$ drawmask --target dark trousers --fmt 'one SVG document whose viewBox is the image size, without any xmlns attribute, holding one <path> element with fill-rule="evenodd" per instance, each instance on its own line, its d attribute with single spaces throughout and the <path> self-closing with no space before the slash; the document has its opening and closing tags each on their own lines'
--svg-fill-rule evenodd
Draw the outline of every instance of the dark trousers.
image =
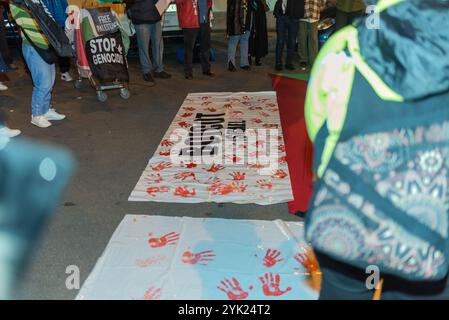
<svg viewBox="0 0 449 320">
<path fill-rule="evenodd" d="M 3 18 L 4 12 L 4 8 L 1 4 L 0 7 L 0 52 L 4 60 L 7 65 L 11 64 L 13 61 L 8 45 L 6 37 L 6 27 Z"/>
<path fill-rule="evenodd" d="M 282 65 L 283 51 L 287 41 L 287 51 L 286 64 L 292 64 L 294 58 L 296 41 L 298 35 L 299 23 L 299 19 L 286 16 L 278 16 L 276 20 L 276 30 L 277 34 L 276 51 L 276 65 Z"/>
<path fill-rule="evenodd" d="M 316 254 L 322 274 L 322 285 L 319 300 L 372 300 L 374 295 L 374 290 L 369 290 L 366 286 L 366 280 L 369 275 L 363 270 L 335 260 L 327 256 L 317 252 Z M 449 300 L 449 276 L 447 275 L 443 280 L 437 281 L 409 281 L 394 276 L 386 275 L 381 275 L 384 281 L 381 298 L 383 300 Z"/>
<path fill-rule="evenodd" d="M 184 37 L 184 69 L 186 74 L 191 74 L 193 70 L 193 59 L 195 43 L 198 36 L 199 37 L 200 47 L 200 59 L 203 72 L 210 72 L 211 67 L 210 60 L 211 34 L 210 23 L 201 23 L 200 28 L 188 29 L 183 29 Z"/>
<path fill-rule="evenodd" d="M 58 57 L 58 65 L 61 73 L 64 73 L 69 71 L 70 70 L 71 62 L 70 57 Z"/>
<path fill-rule="evenodd" d="M 355 19 L 364 15 L 364 11 L 350 12 L 346 12 L 338 10 L 337 9 L 336 18 L 336 30 L 339 30 L 348 25 L 352 24 Z"/>
</svg>

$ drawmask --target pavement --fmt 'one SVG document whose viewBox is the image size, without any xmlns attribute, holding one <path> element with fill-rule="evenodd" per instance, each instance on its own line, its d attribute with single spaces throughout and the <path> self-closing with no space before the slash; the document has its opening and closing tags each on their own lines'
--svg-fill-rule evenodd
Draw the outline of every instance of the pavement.
<svg viewBox="0 0 449 320">
<path fill-rule="evenodd" d="M 94 91 L 86 81 L 79 91 L 72 84 L 61 81 L 58 73 L 52 102 L 58 111 L 67 115 L 67 120 L 58 122 L 48 129 L 41 129 L 30 125 L 30 101 L 32 89 L 32 81 L 21 66 L 20 70 L 8 73 L 10 81 L 6 83 L 11 89 L 0 94 L 0 107 L 7 116 L 7 122 L 10 127 L 21 129 L 24 136 L 38 141 L 64 146 L 72 151 L 78 165 L 76 173 L 52 218 L 46 226 L 28 267 L 20 282 L 17 299 L 73 299 L 79 291 L 66 289 L 66 268 L 71 265 L 79 266 L 81 283 L 86 279 L 106 246 L 113 232 L 125 214 L 135 214 L 216 218 L 273 220 L 273 219 L 294 220 L 298 219 L 288 214 L 286 204 L 266 206 L 205 203 L 201 204 L 177 204 L 146 202 L 127 202 L 128 197 L 187 94 L 193 92 L 256 91 L 272 90 L 271 83 L 268 73 L 273 71 L 274 59 L 272 54 L 263 60 L 265 66 L 253 68 L 252 72 L 240 71 L 231 73 L 226 70 L 226 49 L 223 35 L 214 35 L 214 46 L 217 51 L 217 61 L 212 65 L 216 76 L 213 80 L 202 75 L 198 64 L 194 71 L 194 80 L 190 81 L 184 79 L 182 66 L 176 62 L 176 50 L 183 42 L 170 41 L 166 43 L 165 56 L 166 71 L 172 74 L 172 79 L 157 81 L 156 87 L 148 87 L 142 79 L 137 56 L 131 56 L 129 62 L 131 99 L 122 101 L 118 91 L 109 92 L 109 99 L 103 103 L 98 102 Z"/>
</svg>

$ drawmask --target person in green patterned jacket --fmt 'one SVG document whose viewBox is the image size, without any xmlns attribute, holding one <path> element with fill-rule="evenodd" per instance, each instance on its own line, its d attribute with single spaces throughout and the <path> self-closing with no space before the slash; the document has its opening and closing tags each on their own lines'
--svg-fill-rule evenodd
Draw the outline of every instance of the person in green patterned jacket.
<svg viewBox="0 0 449 320">
<path fill-rule="evenodd" d="M 337 0 L 336 28 L 338 31 L 347 25 L 351 24 L 357 18 L 364 15 L 365 5 L 362 0 Z"/>
<path fill-rule="evenodd" d="M 65 119 L 65 115 L 57 113 L 51 104 L 51 99 L 55 78 L 55 62 L 57 57 L 51 47 L 47 38 L 38 25 L 31 12 L 22 4 L 11 1 L 10 8 L 12 16 L 21 30 L 22 42 L 22 51 L 24 58 L 31 73 L 34 87 L 33 89 L 31 105 L 32 112 L 31 123 L 41 128 L 46 128 L 52 125 L 50 121 Z M 45 6 L 41 1 L 41 6 Z"/>
</svg>

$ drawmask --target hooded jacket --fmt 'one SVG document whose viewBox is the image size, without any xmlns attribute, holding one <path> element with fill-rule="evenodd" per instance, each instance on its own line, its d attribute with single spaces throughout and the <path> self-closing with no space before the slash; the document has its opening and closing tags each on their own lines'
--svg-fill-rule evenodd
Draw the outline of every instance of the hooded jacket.
<svg viewBox="0 0 449 320">
<path fill-rule="evenodd" d="M 161 16 L 158 11 L 156 7 L 157 0 L 127 0 L 125 1 L 128 11 L 129 15 L 134 25 L 135 24 L 153 24 L 161 20 Z"/>
<path fill-rule="evenodd" d="M 305 108 L 305 115 L 310 138 L 313 142 L 323 124 L 328 127 L 329 135 L 323 151 L 320 167 L 317 172 L 320 176 L 326 167 L 342 129 L 353 83 L 355 69 L 360 70 L 383 100 L 390 101 L 400 101 L 424 98 L 449 90 L 449 39 L 446 34 L 449 29 L 449 0 L 406 0 L 380 0 L 377 5 L 382 11 L 380 16 L 381 28 L 373 30 L 366 27 L 365 22 L 370 23 L 370 18 L 361 20 L 357 26 L 348 26 L 334 35 L 320 52 L 311 74 Z M 369 5 L 377 1 L 364 1 Z"/>
</svg>

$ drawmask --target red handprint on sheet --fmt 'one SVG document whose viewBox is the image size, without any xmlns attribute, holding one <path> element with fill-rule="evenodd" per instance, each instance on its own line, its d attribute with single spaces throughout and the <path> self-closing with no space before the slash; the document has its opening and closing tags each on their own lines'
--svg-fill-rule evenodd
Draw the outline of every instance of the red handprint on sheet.
<svg viewBox="0 0 449 320">
<path fill-rule="evenodd" d="M 170 188 L 167 186 L 163 186 L 159 187 L 148 187 L 146 191 L 150 196 L 155 197 L 159 193 L 164 193 L 169 192 Z"/>
<path fill-rule="evenodd" d="M 145 293 L 143 299 L 146 300 L 159 300 L 161 296 L 161 288 L 150 287 Z"/>
<path fill-rule="evenodd" d="M 205 266 L 208 262 L 213 260 L 216 255 L 215 255 L 213 250 L 206 250 L 208 251 L 203 251 L 195 254 L 190 251 L 186 251 L 183 253 L 182 260 L 183 263 L 190 264 L 194 265 L 197 264 Z"/>
<path fill-rule="evenodd" d="M 240 300 L 245 299 L 249 296 L 249 292 L 244 291 L 236 278 L 232 278 L 232 283 L 229 279 L 225 278 L 225 279 L 221 281 L 221 285 L 217 286 L 217 288 L 221 291 L 225 293 L 230 300 Z M 252 290 L 251 286 L 249 289 Z"/>
<path fill-rule="evenodd" d="M 189 111 L 195 111 L 196 109 L 194 107 L 188 106 L 187 107 L 183 107 L 184 110 Z"/>
<path fill-rule="evenodd" d="M 266 273 L 264 277 L 259 278 L 262 283 L 262 287 L 264 295 L 267 296 L 273 296 L 277 297 L 282 295 L 292 290 L 292 288 L 288 287 L 284 290 L 280 290 L 280 281 L 281 279 L 279 274 L 274 275 L 270 272 L 271 273 Z"/>
<path fill-rule="evenodd" d="M 209 107 L 205 110 L 208 110 L 210 112 L 216 112 L 217 110 L 218 109 L 211 107 Z"/>
<path fill-rule="evenodd" d="M 159 183 L 163 181 L 165 181 L 159 173 L 157 174 L 149 174 L 144 178 L 150 183 Z"/>
<path fill-rule="evenodd" d="M 193 115 L 193 113 L 187 112 L 183 113 L 185 114 L 179 115 L 183 118 L 187 118 Z"/>
<path fill-rule="evenodd" d="M 219 171 L 224 169 L 224 166 L 215 164 L 213 164 L 207 169 L 205 170 L 208 172 L 215 173 Z"/>
<path fill-rule="evenodd" d="M 182 128 L 186 128 L 191 126 L 190 124 L 184 121 L 180 121 L 182 122 L 178 122 L 178 125 Z"/>
<path fill-rule="evenodd" d="M 286 178 L 288 175 L 284 170 L 280 169 L 274 172 L 272 176 L 273 178 L 282 179 Z"/>
<path fill-rule="evenodd" d="M 264 263 L 263 261 L 264 266 L 268 267 L 272 267 L 276 265 L 278 263 L 284 260 L 283 258 L 281 259 L 279 258 L 281 254 L 281 252 L 277 250 L 273 249 L 275 250 L 268 249 L 264 258 Z"/>
<path fill-rule="evenodd" d="M 172 163 L 163 161 L 154 166 L 151 166 L 151 169 L 154 171 L 161 171 L 165 169 L 170 168 L 172 167 Z"/>
<path fill-rule="evenodd" d="M 179 234 L 175 232 L 171 232 L 159 238 L 155 237 L 153 237 L 148 239 L 148 243 L 149 243 L 151 248 L 157 248 L 164 247 L 168 245 L 174 245 L 179 239 Z M 152 233 L 150 233 L 149 236 L 152 236 Z"/>
<path fill-rule="evenodd" d="M 189 190 L 187 186 L 182 186 L 184 187 L 177 187 L 174 193 L 175 196 L 179 196 L 187 198 L 188 197 L 194 197 L 196 194 L 196 189 L 194 188 L 191 190 Z"/>
<path fill-rule="evenodd" d="M 196 176 L 194 172 L 183 172 L 175 174 L 174 178 L 180 180 L 184 181 L 189 178 L 191 178 L 196 181 Z"/>
<path fill-rule="evenodd" d="M 163 146 L 173 146 L 174 144 L 174 143 L 167 139 L 164 139 L 162 140 L 160 145 Z"/>
<path fill-rule="evenodd" d="M 303 253 L 299 253 L 294 256 L 294 259 L 304 267 L 308 272 L 313 273 L 319 272 L 319 266 L 315 256 L 313 252 L 311 251 L 304 251 Z"/>
<path fill-rule="evenodd" d="M 272 181 L 270 180 L 263 180 L 261 179 L 256 181 L 258 187 L 265 190 L 272 190 L 273 186 Z"/>
<path fill-rule="evenodd" d="M 193 169 L 191 168 L 196 168 L 197 166 L 197 164 L 193 162 L 188 163 L 184 163 L 184 161 L 181 166 L 186 168 Z"/>
<path fill-rule="evenodd" d="M 233 181 L 241 181 L 245 180 L 246 174 L 246 173 L 237 172 L 233 172 L 228 174 L 232 177 Z"/>
</svg>

